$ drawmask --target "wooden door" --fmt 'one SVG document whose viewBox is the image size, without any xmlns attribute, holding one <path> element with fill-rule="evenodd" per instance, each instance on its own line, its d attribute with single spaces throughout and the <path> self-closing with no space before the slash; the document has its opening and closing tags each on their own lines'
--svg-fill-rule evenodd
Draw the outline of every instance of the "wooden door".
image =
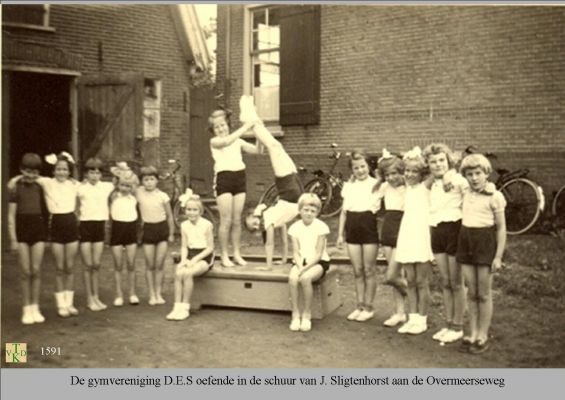
<svg viewBox="0 0 565 400">
<path fill-rule="evenodd" d="M 78 81 L 78 91 L 79 145 L 80 159 L 83 164 L 88 158 L 96 156 L 107 162 L 120 161 L 133 161 L 141 164 L 143 160 L 142 148 L 143 134 L 143 113 L 144 83 L 142 74 L 125 73 L 123 74 L 101 74 L 81 76 Z"/>
<path fill-rule="evenodd" d="M 206 88 L 192 88 L 190 94 L 190 185 L 197 193 L 206 194 L 212 191 L 213 187 L 213 162 L 211 154 L 209 142 L 212 135 L 208 130 L 208 117 L 214 109 L 216 105 L 213 90 Z"/>
</svg>

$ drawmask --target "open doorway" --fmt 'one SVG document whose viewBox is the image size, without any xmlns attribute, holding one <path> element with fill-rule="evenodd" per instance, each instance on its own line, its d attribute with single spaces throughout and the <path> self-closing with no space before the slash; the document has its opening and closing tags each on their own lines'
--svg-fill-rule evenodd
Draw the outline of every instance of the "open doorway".
<svg viewBox="0 0 565 400">
<path fill-rule="evenodd" d="M 42 156 L 51 153 L 57 153 L 64 150 L 71 152 L 71 133 L 70 88 L 71 78 L 67 76 L 24 72 L 10 72 L 8 79 L 4 84 L 8 84 L 8 98 L 4 98 L 3 102 L 7 102 L 8 112 L 2 114 L 8 118 L 7 124 L 8 132 L 3 133 L 3 143 L 9 154 L 3 153 L 9 157 L 8 176 L 12 176 L 18 173 L 20 160 L 23 154 L 27 152 L 34 152 Z M 51 174 L 50 168 L 45 167 L 42 174 Z"/>
</svg>

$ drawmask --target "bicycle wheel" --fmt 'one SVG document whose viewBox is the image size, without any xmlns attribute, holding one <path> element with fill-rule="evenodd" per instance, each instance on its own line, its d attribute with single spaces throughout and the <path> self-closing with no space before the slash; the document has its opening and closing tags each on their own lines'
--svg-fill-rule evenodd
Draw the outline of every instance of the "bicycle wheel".
<svg viewBox="0 0 565 400">
<path fill-rule="evenodd" d="M 277 202 L 278 198 L 278 191 L 275 184 L 270 185 L 267 189 L 262 195 L 259 201 L 259 204 L 266 204 L 267 206 L 271 206 Z"/>
<path fill-rule="evenodd" d="M 316 194 L 320 199 L 322 203 L 322 208 L 319 216 L 326 218 L 334 216 L 341 211 L 342 202 L 341 193 L 341 182 L 336 182 L 335 187 L 327 180 L 322 178 L 316 178 L 306 184 L 304 188 L 305 192 Z"/>
<path fill-rule="evenodd" d="M 506 200 L 507 204 L 505 211 L 507 231 L 508 235 L 516 235 L 521 234 L 529 230 L 536 222 L 539 217 L 542 207 L 543 201 L 539 186 L 527 179 L 523 178 L 515 178 L 504 183 L 500 189 Z"/>
<path fill-rule="evenodd" d="M 552 214 L 554 221 L 554 226 L 558 229 L 565 229 L 565 185 L 559 189 L 554 198 L 552 204 Z"/>
</svg>

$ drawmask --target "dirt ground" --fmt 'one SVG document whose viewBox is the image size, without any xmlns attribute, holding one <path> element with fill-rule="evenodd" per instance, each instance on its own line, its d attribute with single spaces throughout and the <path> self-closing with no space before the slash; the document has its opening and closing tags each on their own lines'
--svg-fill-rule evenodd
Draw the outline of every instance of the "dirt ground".
<svg viewBox="0 0 565 400">
<path fill-rule="evenodd" d="M 59 367 L 98 368 L 102 367 L 167 368 L 241 367 L 246 368 L 378 368 L 382 367 L 423 368 L 554 367 L 565 367 L 565 286 L 565 244 L 552 236 L 527 235 L 510 238 L 506 260 L 507 267 L 495 280 L 495 312 L 492 330 L 493 347 L 481 356 L 459 353 L 454 345 L 439 346 L 430 336 L 440 328 L 442 307 L 435 269 L 432 286 L 433 294 L 428 333 L 417 336 L 401 335 L 381 324 L 391 311 L 391 288 L 379 285 L 375 302 L 376 318 L 364 323 L 346 321 L 345 316 L 353 309 L 354 290 L 351 266 L 338 265 L 339 285 L 343 306 L 322 320 L 315 320 L 310 333 L 295 333 L 288 329 L 289 313 L 208 307 L 193 312 L 188 320 L 180 322 L 167 322 L 164 317 L 171 309 L 173 290 L 173 261 L 168 257 L 165 271 L 166 305 L 150 307 L 147 303 L 141 250 L 137 257 L 138 290 L 142 303 L 137 306 L 112 307 L 113 281 L 112 262 L 109 250 L 104 250 L 101 277 L 101 299 L 110 306 L 106 311 L 92 312 L 86 309 L 83 285 L 80 274 L 82 265 L 78 257 L 76 267 L 76 303 L 81 315 L 62 319 L 57 316 L 53 297 L 54 285 L 54 267 L 51 253 L 47 248 L 43 270 L 41 308 L 47 320 L 44 324 L 25 326 L 20 323 L 21 303 L 18 278 L 19 269 L 14 254 L 4 254 L 2 260 L 2 342 L 26 342 L 28 347 L 28 364 L 6 364 L 2 356 L 2 367 Z M 259 238 L 244 236 L 246 254 L 258 254 L 261 249 Z M 60 347 L 61 355 L 42 357 L 40 347 Z M 378 266 L 379 283 L 384 279 L 384 266 Z"/>
</svg>

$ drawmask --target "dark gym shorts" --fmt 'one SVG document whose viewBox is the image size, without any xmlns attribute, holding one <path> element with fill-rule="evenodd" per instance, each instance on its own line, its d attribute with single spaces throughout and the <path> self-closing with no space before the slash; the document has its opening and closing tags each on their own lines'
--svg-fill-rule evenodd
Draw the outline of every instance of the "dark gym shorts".
<svg viewBox="0 0 565 400">
<path fill-rule="evenodd" d="M 136 221 L 127 222 L 117 221 L 112 221 L 111 225 L 110 246 L 125 246 L 137 243 L 137 230 L 138 222 Z"/>
<path fill-rule="evenodd" d="M 215 190 L 216 192 L 216 196 L 220 196 L 221 194 L 228 193 L 235 195 L 246 192 L 246 173 L 244 169 L 239 171 L 222 171 L 217 173 L 216 178 L 216 185 Z"/>
<path fill-rule="evenodd" d="M 105 221 L 80 221 L 79 229 L 80 235 L 80 242 L 91 242 L 89 243 L 103 242 L 105 237 Z"/>
<path fill-rule="evenodd" d="M 52 214 L 50 225 L 50 240 L 54 243 L 65 244 L 74 242 L 79 240 L 78 219 L 74 213 L 69 213 L 65 214 Z"/>
<path fill-rule="evenodd" d="M 215 258 L 215 255 L 213 251 L 212 254 L 211 254 L 204 258 L 204 260 L 207 264 L 209 268 L 209 270 L 213 267 Z M 188 259 L 192 259 L 195 256 L 202 252 L 205 249 L 194 249 L 188 248 Z"/>
<path fill-rule="evenodd" d="M 323 272 L 321 276 L 316 281 L 322 280 L 326 274 L 330 267 L 330 261 L 328 260 L 320 260 L 319 263 L 319 265 L 323 268 Z M 306 265 L 306 260 L 303 260 L 303 265 Z"/>
<path fill-rule="evenodd" d="M 158 223 L 144 223 L 143 225 L 142 244 L 157 244 L 164 241 L 167 241 L 169 236 L 169 226 L 166 220 Z"/>
<path fill-rule="evenodd" d="M 458 246 L 456 259 L 458 263 L 470 265 L 483 265 L 490 266 L 496 254 L 497 241 L 496 236 L 496 226 L 481 228 L 470 228 L 462 226 L 459 233 Z"/>
<path fill-rule="evenodd" d="M 47 223 L 42 214 L 40 215 L 16 214 L 15 224 L 17 242 L 21 243 L 25 243 L 31 246 L 39 242 L 45 242 L 47 239 Z"/>
<path fill-rule="evenodd" d="M 296 173 L 292 173 L 283 177 L 275 177 L 275 185 L 278 191 L 279 199 L 281 199 L 291 203 L 297 203 L 299 198 L 304 192 L 302 185 Z"/>
<path fill-rule="evenodd" d="M 461 227 L 461 220 L 456 221 L 442 222 L 435 227 L 432 227 L 431 232 L 431 238 L 432 252 L 435 254 L 445 253 L 451 256 L 455 256 L 457 253 L 459 231 Z"/>
<path fill-rule="evenodd" d="M 358 212 L 346 211 L 345 234 L 345 242 L 351 244 L 376 244 L 379 242 L 378 235 L 376 215 L 370 211 Z"/>
<path fill-rule="evenodd" d="M 401 220 L 403 215 L 403 211 L 397 210 L 387 210 L 384 216 L 383 221 L 380 242 L 382 246 L 386 246 L 394 248 L 396 247 Z"/>
</svg>

